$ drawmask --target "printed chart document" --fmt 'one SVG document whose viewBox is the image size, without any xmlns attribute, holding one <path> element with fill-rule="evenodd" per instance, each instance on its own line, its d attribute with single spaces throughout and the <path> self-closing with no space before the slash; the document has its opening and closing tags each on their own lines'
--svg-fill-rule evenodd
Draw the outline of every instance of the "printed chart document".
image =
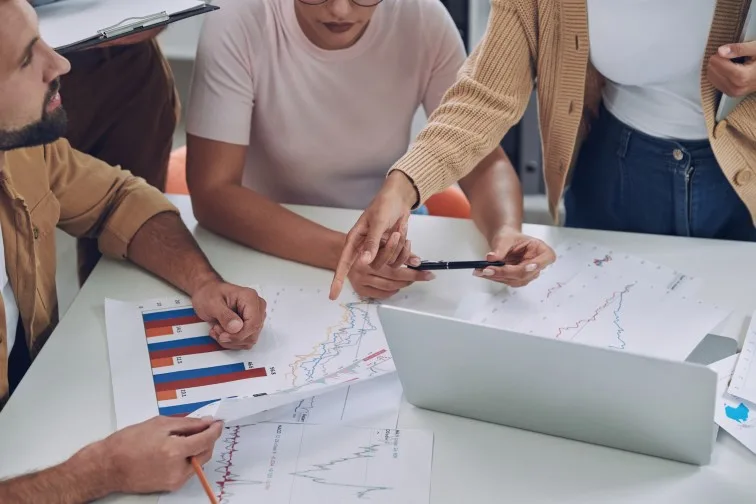
<svg viewBox="0 0 756 504">
<path fill-rule="evenodd" d="M 236 408 L 236 420 L 267 409 L 292 403 L 301 420 L 316 414 L 322 418 L 355 420 L 359 415 L 356 409 L 367 400 L 359 390 L 351 394 L 353 382 L 396 372 L 378 317 L 375 304 L 362 301 L 353 293 L 345 292 L 338 302 L 330 302 L 326 292 L 316 289 L 277 287 L 263 287 L 257 289 L 268 303 L 268 318 L 258 344 L 250 351 L 231 351 L 222 349 L 209 335 L 209 325 L 197 317 L 189 299 L 179 297 L 135 303 L 106 300 L 107 337 L 118 429 L 146 420 L 157 415 L 186 416 L 229 397 L 243 405 L 251 399 L 257 399 L 262 408 L 247 410 Z M 396 382 L 382 381 L 385 393 L 370 396 L 377 399 L 372 409 L 363 411 L 363 418 L 378 415 L 389 419 L 398 414 L 400 396 Z M 306 413 L 307 401 L 323 392 L 334 392 L 329 398 L 312 400 L 316 408 Z M 280 399 L 283 392 L 292 393 L 292 399 Z M 332 412 L 323 411 L 330 403 Z M 336 390 L 338 385 L 345 385 L 342 391 Z"/>
<path fill-rule="evenodd" d="M 209 463 L 205 465 L 204 470 L 220 504 L 264 503 L 269 504 L 322 503 L 427 504 L 429 500 L 433 445 L 433 433 L 418 430 L 362 429 L 341 426 L 268 423 L 226 428 Z M 205 504 L 208 498 L 195 476 L 180 491 L 160 497 L 160 504 Z"/>
<path fill-rule="evenodd" d="M 715 415 L 715 421 L 718 426 L 723 429 L 751 451 L 756 453 L 756 404 L 732 395 L 727 392 L 727 384 L 732 377 L 736 366 L 742 356 L 742 352 L 740 357 L 735 355 L 712 364 L 709 367 L 717 372 L 719 378 L 718 393 L 721 393 Z"/>
<path fill-rule="evenodd" d="M 557 247 L 557 261 L 542 273 L 541 277 L 522 289 L 505 289 L 488 299 L 471 318 L 473 322 L 544 337 L 568 340 L 673 360 L 684 360 L 708 333 L 728 315 L 728 311 L 703 303 L 694 297 L 700 286 L 700 281 L 669 268 L 589 243 L 573 242 Z"/>
<path fill-rule="evenodd" d="M 728 389 L 729 394 L 743 399 L 752 403 L 756 403 L 756 361 L 756 311 L 751 315 L 751 319 L 739 358 Z"/>
</svg>

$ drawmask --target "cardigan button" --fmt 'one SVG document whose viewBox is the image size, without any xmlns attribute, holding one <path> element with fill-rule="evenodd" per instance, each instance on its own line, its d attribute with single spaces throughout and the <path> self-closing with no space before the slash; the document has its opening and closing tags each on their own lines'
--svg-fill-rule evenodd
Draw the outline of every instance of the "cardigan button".
<svg viewBox="0 0 756 504">
<path fill-rule="evenodd" d="M 752 181 L 753 177 L 753 173 L 748 169 L 742 169 L 736 173 L 735 178 L 734 176 L 734 181 L 737 186 L 743 186 L 748 184 Z"/>
</svg>

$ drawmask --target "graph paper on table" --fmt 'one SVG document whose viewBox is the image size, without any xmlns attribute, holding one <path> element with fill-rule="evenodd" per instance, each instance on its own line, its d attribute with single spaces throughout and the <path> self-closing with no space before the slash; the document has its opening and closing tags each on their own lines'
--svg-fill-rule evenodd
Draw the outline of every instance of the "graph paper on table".
<svg viewBox="0 0 756 504">
<path fill-rule="evenodd" d="M 250 426 L 227 428 L 218 442 L 211 461 L 205 465 L 204 470 L 221 504 L 257 502 L 269 504 L 290 504 L 302 502 L 333 503 L 421 504 L 429 502 L 433 441 L 432 434 L 424 431 L 384 429 L 360 429 L 340 426 L 267 423 Z M 160 504 L 186 503 L 202 504 L 208 500 L 196 477 L 192 479 L 180 491 L 161 497 Z"/>
<path fill-rule="evenodd" d="M 390 357 L 381 359 L 381 366 L 371 371 L 377 374 L 395 371 L 374 305 L 360 301 L 354 294 L 346 293 L 337 304 L 329 301 L 326 293 L 314 289 L 258 288 L 268 303 L 268 317 L 258 345 L 250 351 L 224 351 L 209 335 L 210 326 L 197 317 L 188 299 L 178 298 L 129 303 L 106 300 L 109 351 L 118 427 L 130 425 L 156 415 L 185 416 L 202 407 L 226 397 L 268 394 L 308 386 L 316 389 L 326 376 L 334 376 L 368 356 L 382 354 Z M 353 379 L 347 376 L 338 379 Z"/>
<path fill-rule="evenodd" d="M 732 436 L 752 452 L 756 453 L 756 404 L 730 394 L 728 390 L 728 385 L 733 377 L 736 368 L 743 356 L 742 351 L 741 354 L 732 356 L 709 365 L 718 375 L 717 402 L 715 413 L 715 423 Z"/>
<path fill-rule="evenodd" d="M 694 297 L 701 286 L 701 281 L 669 268 L 627 254 L 615 252 L 591 243 L 573 242 L 557 247 L 557 261 L 542 273 L 539 279 L 521 289 L 504 289 L 490 299 L 472 317 L 473 322 L 541 336 L 579 342 L 673 359 L 685 359 L 708 332 L 726 317 L 728 312 L 701 302 Z"/>
</svg>

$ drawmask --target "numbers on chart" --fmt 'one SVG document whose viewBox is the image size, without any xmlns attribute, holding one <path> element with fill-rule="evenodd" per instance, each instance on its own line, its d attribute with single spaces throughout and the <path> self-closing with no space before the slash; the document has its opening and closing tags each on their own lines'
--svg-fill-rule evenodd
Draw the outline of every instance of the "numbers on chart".
<svg viewBox="0 0 756 504">
<path fill-rule="evenodd" d="M 252 361 L 248 361 L 247 364 L 247 368 L 249 369 L 253 369 L 254 367 L 254 365 Z"/>
<path fill-rule="evenodd" d="M 157 307 L 161 307 L 163 306 L 162 302 L 156 302 Z"/>
<path fill-rule="evenodd" d="M 174 331 L 176 334 L 180 334 L 183 331 L 182 326 L 174 326 Z"/>
<path fill-rule="evenodd" d="M 177 299 L 176 298 L 175 303 L 176 305 L 180 305 L 181 304 L 181 300 Z"/>
<path fill-rule="evenodd" d="M 276 371 L 275 367 L 271 367 L 270 370 L 270 374 L 272 375 L 276 375 Z"/>
<path fill-rule="evenodd" d="M 178 356 L 174 359 L 176 359 L 176 364 L 182 364 L 183 362 L 183 361 L 181 356 Z"/>
<path fill-rule="evenodd" d="M 179 391 L 181 398 L 186 398 L 187 394 L 187 391 L 184 389 L 182 389 Z"/>
</svg>

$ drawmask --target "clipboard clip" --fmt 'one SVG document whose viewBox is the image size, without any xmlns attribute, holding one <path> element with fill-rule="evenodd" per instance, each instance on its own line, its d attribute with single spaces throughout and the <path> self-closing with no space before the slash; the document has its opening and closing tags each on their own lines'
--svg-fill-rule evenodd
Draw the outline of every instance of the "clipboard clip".
<svg viewBox="0 0 756 504">
<path fill-rule="evenodd" d="M 152 15 L 141 17 L 133 17 L 127 18 L 116 24 L 110 27 L 98 30 L 98 34 L 106 38 L 110 38 L 118 36 L 138 28 L 146 28 L 153 25 L 170 21 L 170 16 L 164 11 Z"/>
</svg>

